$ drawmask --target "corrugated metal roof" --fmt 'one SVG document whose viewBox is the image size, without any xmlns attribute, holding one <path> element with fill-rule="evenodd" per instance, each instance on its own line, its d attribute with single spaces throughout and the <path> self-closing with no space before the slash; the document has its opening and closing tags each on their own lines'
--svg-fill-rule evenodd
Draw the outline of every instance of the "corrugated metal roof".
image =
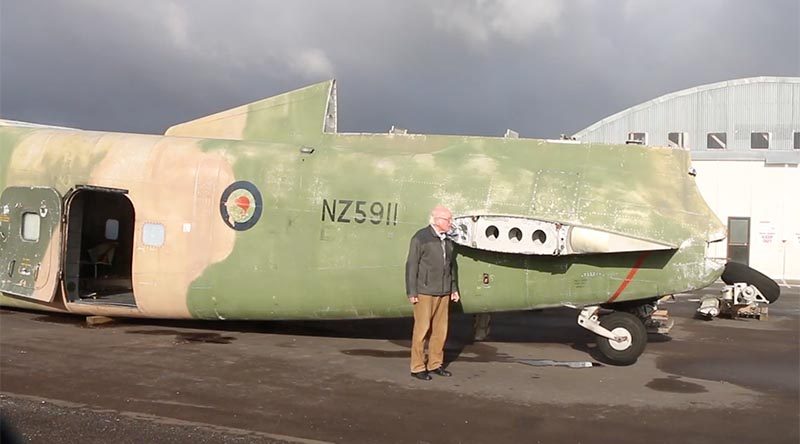
<svg viewBox="0 0 800 444">
<path fill-rule="evenodd" d="M 772 158 L 788 159 L 792 163 L 800 163 L 800 150 L 796 149 L 793 142 L 795 132 L 800 132 L 800 77 L 755 77 L 721 82 L 699 86 L 667 94 L 627 109 L 601 120 L 573 135 L 583 142 L 624 143 L 631 132 L 647 133 L 647 145 L 668 146 L 668 133 L 677 132 L 685 133 L 686 146 L 694 152 L 714 152 L 713 157 L 732 159 L 740 157 L 744 159 L 760 158 L 767 160 L 768 152 L 780 151 L 786 153 Z M 751 135 L 755 132 L 769 132 L 769 150 L 751 148 Z M 726 149 L 707 149 L 708 133 L 725 133 Z"/>
</svg>

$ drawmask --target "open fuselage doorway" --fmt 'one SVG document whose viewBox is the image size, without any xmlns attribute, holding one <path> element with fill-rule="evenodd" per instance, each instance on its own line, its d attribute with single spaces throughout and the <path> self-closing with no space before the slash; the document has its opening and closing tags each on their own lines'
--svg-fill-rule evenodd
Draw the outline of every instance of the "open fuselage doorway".
<svg viewBox="0 0 800 444">
<path fill-rule="evenodd" d="M 124 191 L 94 187 L 78 188 L 69 198 L 66 205 L 66 251 L 64 265 L 65 289 L 68 302 L 111 305 L 136 306 L 132 282 L 132 268 L 135 213 L 131 202 Z"/>
</svg>

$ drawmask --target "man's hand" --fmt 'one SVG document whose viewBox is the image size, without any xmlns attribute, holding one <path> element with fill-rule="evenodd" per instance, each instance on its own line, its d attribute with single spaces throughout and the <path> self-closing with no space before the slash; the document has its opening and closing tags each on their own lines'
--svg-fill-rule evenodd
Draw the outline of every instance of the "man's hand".
<svg viewBox="0 0 800 444">
<path fill-rule="evenodd" d="M 414 295 L 408 297 L 409 301 L 411 304 L 415 304 L 419 302 L 419 300 L 418 296 Z"/>
<path fill-rule="evenodd" d="M 456 302 L 457 302 L 460 300 L 460 296 L 458 291 L 454 291 L 456 292 L 452 292 L 450 296 L 451 301 Z"/>
</svg>

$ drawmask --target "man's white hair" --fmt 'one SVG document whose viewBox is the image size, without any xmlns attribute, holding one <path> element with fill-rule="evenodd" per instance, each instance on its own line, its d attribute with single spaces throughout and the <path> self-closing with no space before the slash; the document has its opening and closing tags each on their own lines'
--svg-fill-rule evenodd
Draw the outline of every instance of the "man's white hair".
<svg viewBox="0 0 800 444">
<path fill-rule="evenodd" d="M 429 224 L 433 225 L 436 217 L 440 217 L 440 215 L 444 214 L 448 214 L 452 215 L 452 212 L 448 208 L 441 204 L 438 204 L 431 210 L 429 220 Z"/>
</svg>

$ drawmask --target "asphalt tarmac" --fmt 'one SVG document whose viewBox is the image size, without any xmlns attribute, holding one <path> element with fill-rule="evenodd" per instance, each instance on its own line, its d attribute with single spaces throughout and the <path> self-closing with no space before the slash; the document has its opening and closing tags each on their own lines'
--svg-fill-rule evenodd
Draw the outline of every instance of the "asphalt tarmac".
<svg viewBox="0 0 800 444">
<path fill-rule="evenodd" d="M 670 336 L 650 335 L 648 347 L 635 365 L 623 367 L 602 364 L 594 347 L 593 335 L 576 325 L 577 311 L 566 309 L 494 315 L 489 340 L 478 343 L 471 341 L 471 317 L 454 315 L 445 354 L 454 377 L 419 382 L 408 375 L 411 320 L 373 320 L 353 322 L 172 322 L 149 320 L 120 320 L 102 327 L 87 327 L 82 317 L 0 309 L 0 404 L 2 416 L 23 443 L 197 443 L 350 442 L 703 443 L 800 443 L 800 285 L 792 288 L 782 287 L 782 298 L 770 308 L 768 320 L 693 319 L 697 295 L 678 295 L 676 302 L 662 304 L 677 322 Z M 535 367 L 519 362 L 528 359 L 594 362 L 591 368 Z"/>
</svg>

